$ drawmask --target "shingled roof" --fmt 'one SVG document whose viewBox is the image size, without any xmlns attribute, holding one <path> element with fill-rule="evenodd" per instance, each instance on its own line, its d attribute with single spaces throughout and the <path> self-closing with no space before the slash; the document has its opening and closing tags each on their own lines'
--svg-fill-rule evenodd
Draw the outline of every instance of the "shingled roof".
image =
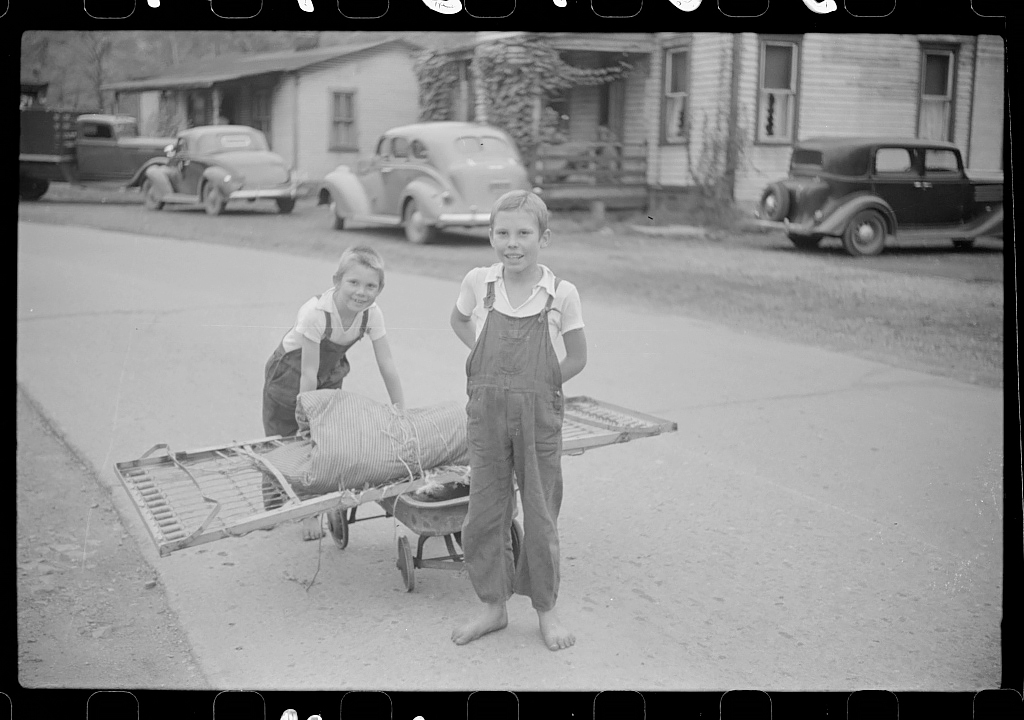
<svg viewBox="0 0 1024 720">
<path fill-rule="evenodd" d="M 104 84 L 101 89 L 116 91 L 131 91 L 198 88 L 207 88 L 217 83 L 265 74 L 294 71 L 323 62 L 391 45 L 403 45 L 412 50 L 422 49 L 419 45 L 400 38 L 393 38 L 374 42 L 355 45 L 337 45 L 302 51 L 289 51 L 255 54 L 245 54 L 218 56 L 175 66 L 160 74 L 145 78 Z"/>
</svg>

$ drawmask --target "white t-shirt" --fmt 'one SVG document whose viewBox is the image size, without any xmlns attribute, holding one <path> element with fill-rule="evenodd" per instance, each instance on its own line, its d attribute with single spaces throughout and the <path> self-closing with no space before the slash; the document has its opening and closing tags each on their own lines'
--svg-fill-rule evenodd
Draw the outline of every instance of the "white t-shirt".
<svg viewBox="0 0 1024 720">
<path fill-rule="evenodd" d="M 356 317 L 351 326 L 347 330 L 343 329 L 342 322 L 334 301 L 334 286 L 318 297 L 314 297 L 302 305 L 298 312 L 296 322 L 283 339 L 283 347 L 286 352 L 300 348 L 303 336 L 316 343 L 320 343 L 326 330 L 326 320 L 323 311 L 328 311 L 331 316 L 332 332 L 329 341 L 339 344 L 346 345 L 355 341 L 359 334 L 364 314 L 368 314 L 366 334 L 373 342 L 386 334 L 383 316 L 379 307 L 374 303 Z"/>
<path fill-rule="evenodd" d="M 488 283 L 493 280 L 495 284 L 494 310 L 512 317 L 527 317 L 539 314 L 546 305 L 549 295 L 554 297 L 551 310 L 548 314 L 548 322 L 553 344 L 564 333 L 584 327 L 580 298 L 577 289 L 571 282 L 560 280 L 556 291 L 554 286 L 555 276 L 549 268 L 541 264 L 542 275 L 530 296 L 522 305 L 513 308 L 508 298 L 503 279 L 503 267 L 500 262 L 490 266 L 476 268 L 467 273 L 462 283 L 456 306 L 461 313 L 473 317 L 477 338 L 482 331 L 487 314 L 484 303 Z"/>
</svg>

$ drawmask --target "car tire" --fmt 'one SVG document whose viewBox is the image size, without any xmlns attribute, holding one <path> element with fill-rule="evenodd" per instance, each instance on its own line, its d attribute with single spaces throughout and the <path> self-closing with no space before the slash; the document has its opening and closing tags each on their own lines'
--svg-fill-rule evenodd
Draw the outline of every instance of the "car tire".
<svg viewBox="0 0 1024 720">
<path fill-rule="evenodd" d="M 886 222 L 883 216 L 876 210 L 863 210 L 855 214 L 847 226 L 843 236 L 843 247 L 851 255 L 857 257 L 878 255 L 884 250 L 887 234 Z"/>
<path fill-rule="evenodd" d="M 215 216 L 220 215 L 224 210 L 226 203 L 222 193 L 216 186 L 211 183 L 207 183 L 204 187 L 203 192 L 203 203 L 205 210 L 208 215 Z"/>
<path fill-rule="evenodd" d="M 162 209 L 164 205 L 156 196 L 153 183 L 148 179 L 143 182 L 141 190 L 142 191 L 144 207 L 148 210 L 158 211 Z"/>
<path fill-rule="evenodd" d="M 788 237 L 795 247 L 802 250 L 812 250 L 818 248 L 824 236 L 818 235 L 807 236 L 803 235 L 788 234 Z"/>
<path fill-rule="evenodd" d="M 403 211 L 403 225 L 406 237 L 411 243 L 418 244 L 427 244 L 433 241 L 436 236 L 436 228 L 426 223 L 420 210 L 419 210 L 415 200 L 410 199 L 406 204 Z"/>
<path fill-rule="evenodd" d="M 974 239 L 960 238 L 954 238 L 952 242 L 954 249 L 960 250 L 964 250 L 971 249 L 974 245 L 975 242 Z"/>
<path fill-rule="evenodd" d="M 788 189 L 781 182 L 775 182 L 768 186 L 763 193 L 760 201 L 761 211 L 764 218 L 768 220 L 777 222 L 782 220 L 787 217 L 790 207 L 790 197 Z"/>
<path fill-rule="evenodd" d="M 295 198 L 279 198 L 275 200 L 280 214 L 288 214 L 292 212 L 296 204 Z"/>
<path fill-rule="evenodd" d="M 23 200 L 32 201 L 38 200 L 45 194 L 49 187 L 49 181 L 35 178 L 21 177 L 19 184 L 19 198 Z"/>
<path fill-rule="evenodd" d="M 344 230 L 345 218 L 338 215 L 336 202 L 332 201 L 330 204 L 330 209 L 333 220 L 333 229 L 338 230 Z"/>
</svg>

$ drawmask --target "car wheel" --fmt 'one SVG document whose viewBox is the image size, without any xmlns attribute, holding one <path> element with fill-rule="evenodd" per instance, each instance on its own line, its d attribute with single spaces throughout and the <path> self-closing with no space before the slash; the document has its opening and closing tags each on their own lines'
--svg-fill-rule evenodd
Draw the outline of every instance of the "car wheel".
<svg viewBox="0 0 1024 720">
<path fill-rule="evenodd" d="M 278 209 L 281 214 L 286 214 L 291 213 L 295 206 L 296 202 L 294 198 L 277 198 L 276 202 Z"/>
<path fill-rule="evenodd" d="M 870 256 L 880 254 L 884 249 L 887 233 L 885 221 L 881 214 L 874 210 L 864 210 L 856 214 L 848 225 L 843 236 L 843 246 L 850 255 L 857 256 Z"/>
<path fill-rule="evenodd" d="M 768 186 L 762 195 L 761 202 L 761 208 L 765 219 L 772 221 L 780 221 L 787 217 L 790 207 L 790 200 L 789 193 L 785 186 L 778 182 Z"/>
<path fill-rule="evenodd" d="M 144 207 L 149 210 L 153 210 L 157 211 L 162 209 L 165 204 L 157 198 L 155 189 L 152 182 L 148 179 L 143 182 L 142 189 Z"/>
<path fill-rule="evenodd" d="M 975 241 L 972 239 L 960 238 L 956 238 L 952 240 L 954 248 L 958 250 L 964 250 L 969 249 L 973 247 Z"/>
<path fill-rule="evenodd" d="M 223 212 L 226 202 L 222 193 L 215 185 L 209 183 L 204 186 L 203 195 L 203 204 L 208 215 L 215 216 L 219 215 Z"/>
<path fill-rule="evenodd" d="M 824 236 L 818 235 L 806 236 L 802 235 L 788 234 L 788 237 L 795 247 L 804 250 L 809 250 L 818 248 L 823 237 Z"/>
<path fill-rule="evenodd" d="M 345 219 L 337 214 L 337 203 L 333 201 L 330 204 L 330 209 L 333 220 L 333 228 L 336 230 L 344 230 Z"/>
<path fill-rule="evenodd" d="M 31 201 L 39 200 L 46 192 L 49 186 L 49 181 L 33 178 L 21 177 L 19 184 L 19 195 L 20 199 Z"/>
<path fill-rule="evenodd" d="M 404 209 L 403 216 L 403 223 L 406 236 L 409 241 L 415 244 L 426 244 L 432 241 L 436 235 L 436 228 L 427 223 L 422 213 L 417 206 L 415 200 L 409 200 Z"/>
</svg>

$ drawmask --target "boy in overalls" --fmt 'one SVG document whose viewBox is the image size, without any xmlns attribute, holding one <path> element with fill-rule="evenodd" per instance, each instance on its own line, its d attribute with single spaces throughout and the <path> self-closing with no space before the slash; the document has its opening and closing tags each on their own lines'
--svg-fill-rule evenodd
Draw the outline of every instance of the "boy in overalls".
<svg viewBox="0 0 1024 720">
<path fill-rule="evenodd" d="M 552 651 L 574 645 L 575 637 L 560 621 L 555 610 L 559 581 L 559 550 L 557 524 L 562 495 L 561 465 L 563 405 L 562 384 L 582 371 L 588 357 L 579 295 L 573 284 L 555 278 L 550 269 L 538 263 L 539 251 L 550 243 L 547 207 L 536 194 L 515 190 L 500 197 L 492 209 L 489 237 L 500 263 L 474 269 L 465 276 L 450 322 L 457 336 L 472 350 L 466 364 L 468 380 L 467 437 L 471 469 L 469 505 L 462 531 L 465 564 L 477 595 L 486 605 L 478 615 L 455 629 L 451 639 L 460 646 L 507 625 L 506 601 L 515 593 L 530 596 L 539 618 L 542 637 Z M 517 568 L 513 561 L 510 533 L 516 502 L 513 482 L 518 484 L 523 507 L 524 537 Z M 566 356 L 559 362 L 552 342 L 561 334 Z"/>
<path fill-rule="evenodd" d="M 288 331 L 266 364 L 263 397 L 263 421 L 266 434 L 288 436 L 297 434 L 296 403 L 298 393 L 321 389 L 341 389 L 343 378 L 351 371 L 346 352 L 365 335 L 370 336 L 379 369 L 392 403 L 404 411 L 403 390 L 387 337 L 382 312 L 375 302 L 384 285 L 384 261 L 374 249 L 358 245 L 343 252 L 333 279 L 333 287 L 308 301 L 299 309 L 295 325 Z M 318 539 L 323 534 L 318 516 L 303 522 L 303 537 L 307 540 Z"/>
</svg>

